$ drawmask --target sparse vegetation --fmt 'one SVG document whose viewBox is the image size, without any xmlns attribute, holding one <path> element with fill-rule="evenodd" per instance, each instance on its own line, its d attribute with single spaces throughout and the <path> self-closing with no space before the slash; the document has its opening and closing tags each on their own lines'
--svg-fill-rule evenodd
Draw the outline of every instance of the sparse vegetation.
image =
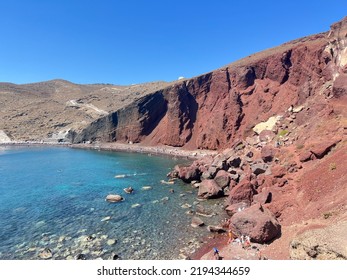
<svg viewBox="0 0 347 280">
<path fill-rule="evenodd" d="M 297 144 L 296 147 L 297 150 L 300 150 L 304 148 L 304 145 L 302 144 Z"/>
<path fill-rule="evenodd" d="M 282 137 L 286 136 L 289 132 L 289 131 L 284 129 L 284 130 L 279 131 L 278 133 L 278 137 Z"/>
<path fill-rule="evenodd" d="M 325 212 L 327 213 L 323 213 L 323 218 L 326 219 L 330 218 L 333 214 L 330 212 Z"/>
<path fill-rule="evenodd" d="M 337 166 L 336 168 L 336 163 L 334 162 L 332 163 L 330 163 L 329 166 L 329 170 L 331 171 L 336 170 Z"/>
</svg>

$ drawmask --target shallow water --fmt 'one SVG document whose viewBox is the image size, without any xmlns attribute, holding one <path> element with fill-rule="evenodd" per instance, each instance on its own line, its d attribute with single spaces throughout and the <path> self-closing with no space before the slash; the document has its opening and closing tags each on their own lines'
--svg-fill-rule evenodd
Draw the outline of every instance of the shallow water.
<svg viewBox="0 0 347 280">
<path fill-rule="evenodd" d="M 49 247 L 54 259 L 71 259 L 82 253 L 87 259 L 111 259 L 116 254 L 123 259 L 178 259 L 181 253 L 188 254 L 201 244 L 201 240 L 207 233 L 206 228 L 193 229 L 190 225 L 192 216 L 185 213 L 201 202 L 196 202 L 196 191 L 189 185 L 177 182 L 173 185 L 166 185 L 159 182 L 166 179 L 166 175 L 178 161 L 167 157 L 160 157 L 137 154 L 49 147 L 0 147 L 0 259 L 39 259 L 41 250 Z M 107 203 L 104 198 L 111 193 L 120 194 L 126 199 L 119 203 Z M 135 190 L 133 194 L 125 194 L 123 189 L 131 185 Z M 142 186 L 151 186 L 151 190 L 143 190 Z M 169 192 L 173 189 L 174 193 Z"/>
</svg>

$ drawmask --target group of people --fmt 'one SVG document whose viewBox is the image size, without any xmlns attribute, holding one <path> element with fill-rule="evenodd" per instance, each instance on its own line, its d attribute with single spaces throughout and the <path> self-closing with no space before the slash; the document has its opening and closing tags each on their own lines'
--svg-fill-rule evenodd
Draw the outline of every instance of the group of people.
<svg viewBox="0 0 347 280">
<path fill-rule="evenodd" d="M 239 237 L 237 237 L 230 229 L 228 232 L 228 236 L 229 238 L 227 243 L 230 244 L 235 242 L 237 244 L 241 246 L 242 246 L 242 248 L 246 249 L 251 247 L 250 237 L 246 235 L 247 236 L 242 235 Z"/>
</svg>

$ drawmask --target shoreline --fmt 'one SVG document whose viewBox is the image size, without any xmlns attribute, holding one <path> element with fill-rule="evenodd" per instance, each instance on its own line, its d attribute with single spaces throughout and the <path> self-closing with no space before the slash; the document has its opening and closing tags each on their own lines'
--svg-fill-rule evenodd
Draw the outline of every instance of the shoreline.
<svg viewBox="0 0 347 280">
<path fill-rule="evenodd" d="M 37 146 L 67 147 L 79 149 L 102 150 L 106 151 L 125 152 L 147 154 L 151 155 L 166 156 L 170 156 L 184 158 L 193 160 L 202 158 L 206 156 L 212 156 L 217 154 L 217 151 L 207 150 L 186 150 L 180 147 L 166 146 L 162 145 L 158 146 L 147 146 L 139 144 L 130 144 L 115 142 L 103 142 L 90 144 L 88 143 L 81 143 L 77 144 L 52 142 L 34 141 L 14 141 L 12 142 L 0 143 L 0 147 L 13 146 L 29 146 L 27 147 Z"/>
<path fill-rule="evenodd" d="M 218 151 L 200 150 L 185 150 L 180 147 L 162 146 L 164 145 L 158 146 L 144 146 L 140 144 L 129 144 L 113 142 L 114 143 L 106 143 L 84 144 L 70 144 L 70 147 L 74 148 L 87 149 L 99 150 L 112 151 L 125 152 L 147 154 L 152 155 L 167 156 L 171 156 L 184 158 L 191 159 L 197 159 L 202 158 L 206 156 L 212 155 L 216 155 Z"/>
</svg>

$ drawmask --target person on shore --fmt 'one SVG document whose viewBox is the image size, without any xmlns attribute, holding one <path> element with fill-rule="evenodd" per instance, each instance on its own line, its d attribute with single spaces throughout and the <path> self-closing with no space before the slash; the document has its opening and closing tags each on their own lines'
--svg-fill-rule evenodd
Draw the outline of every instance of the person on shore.
<svg viewBox="0 0 347 280">
<path fill-rule="evenodd" d="M 214 247 L 213 250 L 214 251 L 213 255 L 215 260 L 220 260 L 219 250 L 218 249 Z"/>
<path fill-rule="evenodd" d="M 244 249 L 247 249 L 251 247 L 250 237 L 248 236 L 246 236 L 245 239 L 243 246 Z"/>
<path fill-rule="evenodd" d="M 232 243 L 233 242 L 234 242 L 236 236 L 235 236 L 231 230 L 229 230 L 228 233 L 228 238 L 229 236 L 227 243 L 228 244 Z"/>
</svg>

